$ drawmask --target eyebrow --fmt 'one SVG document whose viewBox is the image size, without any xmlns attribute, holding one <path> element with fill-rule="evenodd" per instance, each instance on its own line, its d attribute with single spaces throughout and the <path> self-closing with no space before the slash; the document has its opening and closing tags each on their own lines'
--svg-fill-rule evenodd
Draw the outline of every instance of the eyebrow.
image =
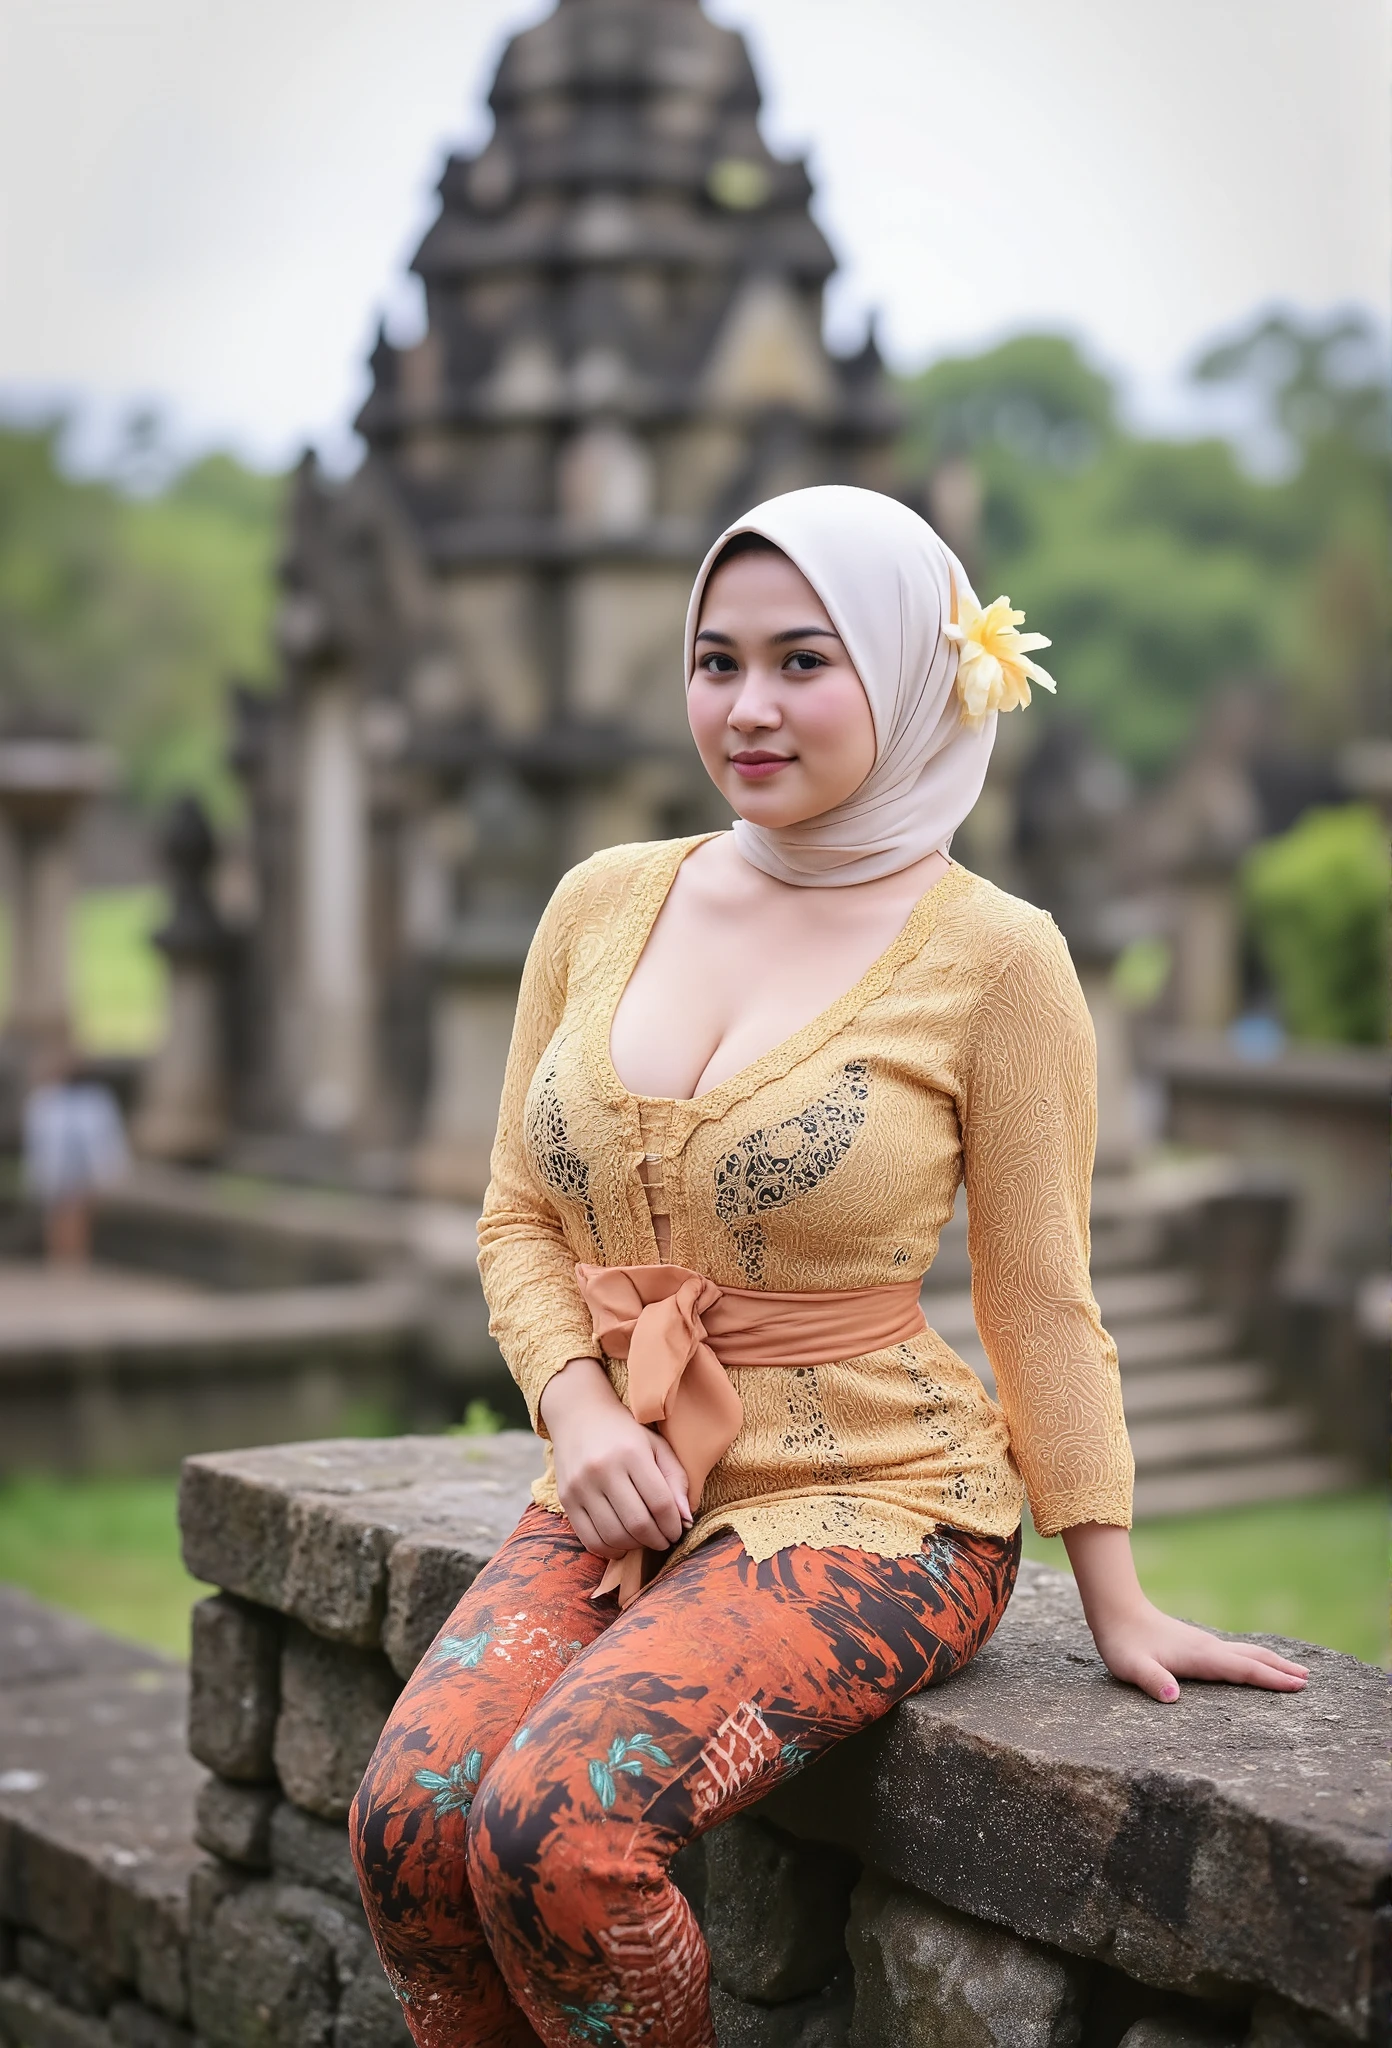
<svg viewBox="0 0 1392 2048">
<path fill-rule="evenodd" d="M 840 638 L 832 629 L 807 626 L 788 630 L 772 636 L 772 644 L 783 644 L 813 637 Z M 714 629 L 702 629 L 696 636 L 696 641 L 709 640 L 726 645 L 734 645 L 733 636 Z"/>
</svg>

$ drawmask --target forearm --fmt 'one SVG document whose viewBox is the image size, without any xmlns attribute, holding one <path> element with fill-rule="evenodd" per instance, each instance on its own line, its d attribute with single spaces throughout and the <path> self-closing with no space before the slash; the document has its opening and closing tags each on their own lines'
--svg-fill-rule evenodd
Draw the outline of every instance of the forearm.
<svg viewBox="0 0 1392 2048">
<path fill-rule="evenodd" d="M 1130 1543 L 1129 1531 L 1123 1527 L 1091 1522 L 1065 1529 L 1062 1534 L 1089 1626 L 1094 1634 L 1141 1611 L 1148 1603 L 1139 1582 Z"/>
</svg>

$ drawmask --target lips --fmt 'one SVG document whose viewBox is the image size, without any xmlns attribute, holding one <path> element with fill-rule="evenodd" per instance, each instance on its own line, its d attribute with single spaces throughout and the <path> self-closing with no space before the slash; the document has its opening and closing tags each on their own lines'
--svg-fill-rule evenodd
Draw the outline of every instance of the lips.
<svg viewBox="0 0 1392 2048">
<path fill-rule="evenodd" d="M 731 764 L 742 779 L 749 780 L 767 779 L 789 765 L 797 757 L 781 755 L 764 750 L 746 750 L 730 757 Z"/>
</svg>

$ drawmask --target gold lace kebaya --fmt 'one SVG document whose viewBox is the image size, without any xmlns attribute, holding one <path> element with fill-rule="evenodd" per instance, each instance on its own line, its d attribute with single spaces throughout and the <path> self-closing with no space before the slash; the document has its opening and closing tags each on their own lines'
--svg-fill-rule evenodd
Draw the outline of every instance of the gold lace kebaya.
<svg viewBox="0 0 1392 2048">
<path fill-rule="evenodd" d="M 491 1329 L 534 1417 L 543 1387 L 570 1358 L 599 1351 L 574 1268 L 654 1264 L 664 1257 L 727 1288 L 810 1292 L 892 1286 L 924 1274 L 965 1181 L 976 1321 L 996 1378 L 999 1403 L 932 1329 L 869 1355 L 812 1366 L 729 1370 L 745 1416 L 737 1438 L 711 1472 L 678 1557 L 719 1529 L 733 1529 L 756 1560 L 794 1543 L 911 1555 L 937 1523 L 1004 1537 L 1018 1526 L 1025 1490 L 1042 1534 L 1090 1521 L 1129 1525 L 1132 1475 L 1114 1346 L 1102 1328 L 1088 1278 L 1088 1211 L 1095 1132 L 1095 1051 L 1090 1019 L 1063 940 L 1047 916 L 956 865 L 917 904 L 900 934 L 850 991 L 763 1057 L 692 1101 L 636 1097 L 621 1085 L 608 1054 L 611 1020 L 675 875 L 699 838 L 607 849 L 565 876 L 541 921 L 525 967 L 478 1244 Z M 549 1453 L 536 1501 L 559 1511 Z M 612 1384 L 626 1390 L 624 1362 L 607 1359 Z"/>
</svg>

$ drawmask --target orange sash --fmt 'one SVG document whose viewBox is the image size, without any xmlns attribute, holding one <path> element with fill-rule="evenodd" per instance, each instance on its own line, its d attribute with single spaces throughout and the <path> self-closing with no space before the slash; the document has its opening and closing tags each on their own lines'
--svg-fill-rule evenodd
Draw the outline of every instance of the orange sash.
<svg viewBox="0 0 1392 2048">
<path fill-rule="evenodd" d="M 918 1279 L 859 1289 L 795 1292 L 726 1288 L 689 1269 L 670 1264 L 606 1267 L 577 1263 L 576 1279 L 593 1319 L 596 1340 L 606 1355 L 628 1360 L 627 1403 L 638 1422 L 658 1427 L 685 1469 L 693 1513 L 709 1473 L 737 1437 L 744 1410 L 725 1368 L 798 1368 L 858 1357 L 914 1337 L 926 1327 L 920 1305 Z M 592 1598 L 617 1592 L 620 1608 L 629 1606 L 664 1555 L 637 1549 L 610 1563 Z"/>
</svg>

